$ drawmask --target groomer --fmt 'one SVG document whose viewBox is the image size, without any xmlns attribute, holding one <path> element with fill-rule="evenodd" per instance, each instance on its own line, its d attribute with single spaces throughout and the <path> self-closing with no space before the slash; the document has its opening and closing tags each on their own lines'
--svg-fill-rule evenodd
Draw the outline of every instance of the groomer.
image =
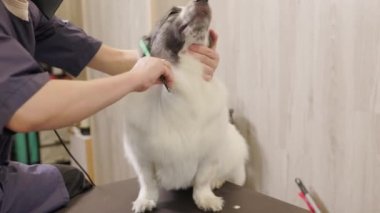
<svg viewBox="0 0 380 213">
<path fill-rule="evenodd" d="M 44 130 L 64 127 L 80 121 L 85 118 L 114 103 L 130 92 L 141 92 L 158 83 L 160 75 L 164 75 L 169 86 L 173 84 L 173 76 L 169 63 L 163 60 L 150 57 L 139 59 L 137 51 L 131 51 L 115 49 L 102 44 L 97 40 L 87 35 L 81 30 L 68 23 L 62 21 L 54 16 L 55 11 L 63 0 L 0 0 L 0 212 L 20 213 L 29 212 L 43 213 L 53 211 L 67 204 L 70 198 L 84 191 L 90 187 L 82 174 L 74 168 L 54 165 L 39 165 L 29 166 L 9 161 L 9 157 L 12 144 L 12 135 L 16 132 L 24 132 Z M 79 81 L 49 80 L 49 75 L 40 68 L 39 62 L 64 69 L 75 77 L 86 66 L 108 73 L 111 77 L 85 82 Z M 191 50 L 194 55 L 203 61 L 205 69 L 205 80 L 210 80 L 219 62 L 219 58 L 214 49 L 201 46 L 192 46 Z M 212 33 L 215 41 L 216 34 Z"/>
</svg>

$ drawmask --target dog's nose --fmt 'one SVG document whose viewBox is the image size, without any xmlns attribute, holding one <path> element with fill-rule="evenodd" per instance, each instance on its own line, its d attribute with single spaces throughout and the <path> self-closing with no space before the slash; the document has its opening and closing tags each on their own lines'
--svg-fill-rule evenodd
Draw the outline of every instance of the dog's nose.
<svg viewBox="0 0 380 213">
<path fill-rule="evenodd" d="M 195 0 L 195 2 L 204 3 L 208 3 L 208 0 Z"/>
</svg>

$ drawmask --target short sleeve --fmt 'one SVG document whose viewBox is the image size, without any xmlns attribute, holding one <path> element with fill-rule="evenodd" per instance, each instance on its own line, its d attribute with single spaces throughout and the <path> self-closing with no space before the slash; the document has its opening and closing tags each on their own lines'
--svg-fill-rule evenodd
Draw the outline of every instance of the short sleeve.
<svg viewBox="0 0 380 213">
<path fill-rule="evenodd" d="M 29 99 L 50 79 L 48 73 L 43 73 L 38 63 L 33 58 L 15 39 L 0 33 L 0 111 L 0 134 L 2 134 L 6 125 L 15 112 Z"/>
<path fill-rule="evenodd" d="M 98 51 L 101 45 L 101 42 L 89 36 L 81 29 L 72 25 L 71 23 L 62 21 L 56 17 L 49 20 L 42 16 L 41 15 L 38 24 L 35 28 L 36 42 L 36 48 L 35 57 L 38 61 L 57 67 L 61 68 L 73 75 L 77 76 L 90 61 Z"/>
</svg>

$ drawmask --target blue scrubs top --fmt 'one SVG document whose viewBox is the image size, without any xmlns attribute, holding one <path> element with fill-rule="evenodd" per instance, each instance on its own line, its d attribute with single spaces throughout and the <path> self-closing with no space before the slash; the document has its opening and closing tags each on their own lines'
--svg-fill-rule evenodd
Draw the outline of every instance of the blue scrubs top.
<svg viewBox="0 0 380 213">
<path fill-rule="evenodd" d="M 11 14 L 5 7 L 2 1 L 0 1 L 0 213 L 5 212 L 19 213 L 26 212 L 50 212 L 68 203 L 69 197 L 62 178 L 59 172 L 55 167 L 48 165 L 39 165 L 29 166 L 9 161 L 9 157 L 12 144 L 12 132 L 6 129 L 5 126 L 16 111 L 50 79 L 48 73 L 42 71 L 38 63 L 41 62 L 61 68 L 75 76 L 86 66 L 100 48 L 101 43 L 69 23 L 64 22 L 55 17 L 48 21 L 31 1 L 29 7 L 29 21 L 22 20 Z"/>
</svg>

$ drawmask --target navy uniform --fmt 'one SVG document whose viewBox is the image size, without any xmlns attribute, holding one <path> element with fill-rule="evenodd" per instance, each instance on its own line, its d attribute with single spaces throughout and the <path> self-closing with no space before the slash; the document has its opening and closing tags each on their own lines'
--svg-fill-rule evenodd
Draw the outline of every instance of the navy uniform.
<svg viewBox="0 0 380 213">
<path fill-rule="evenodd" d="M 57 67 L 61 68 L 75 76 L 86 66 L 100 48 L 102 43 L 88 36 L 81 30 L 54 17 L 50 19 L 46 18 L 32 2 L 26 1 L 28 7 L 26 19 L 22 19 L 11 12 L 5 0 L 0 0 L 0 212 L 36 212 L 40 213 L 53 211 L 65 205 L 76 192 L 65 181 L 66 177 L 61 174 L 68 174 L 73 171 L 68 167 L 58 169 L 51 165 L 39 165 L 29 166 L 9 161 L 12 142 L 11 138 L 14 133 L 5 127 L 14 113 L 43 86 L 49 81 L 49 75 L 41 69 L 38 62 L 42 62 Z"/>
</svg>

